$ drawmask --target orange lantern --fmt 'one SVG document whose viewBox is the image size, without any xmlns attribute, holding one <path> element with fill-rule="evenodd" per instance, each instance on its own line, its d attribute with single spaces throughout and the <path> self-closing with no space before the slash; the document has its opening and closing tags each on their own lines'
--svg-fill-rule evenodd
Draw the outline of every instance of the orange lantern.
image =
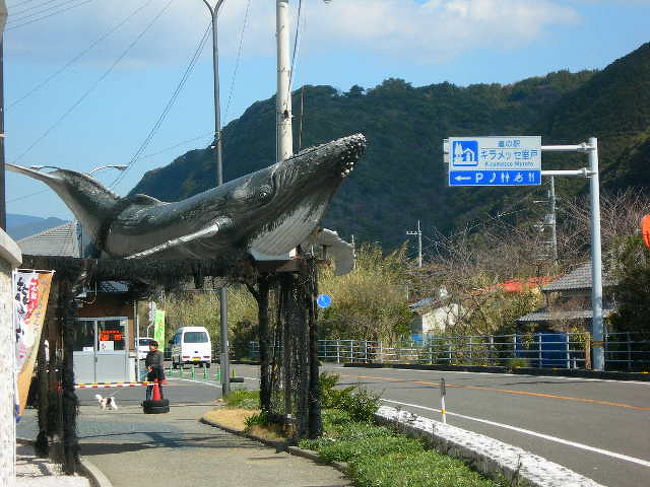
<svg viewBox="0 0 650 487">
<path fill-rule="evenodd" d="M 644 243 L 647 248 L 650 248 L 650 215 L 645 215 L 641 221 L 641 233 Z"/>
</svg>

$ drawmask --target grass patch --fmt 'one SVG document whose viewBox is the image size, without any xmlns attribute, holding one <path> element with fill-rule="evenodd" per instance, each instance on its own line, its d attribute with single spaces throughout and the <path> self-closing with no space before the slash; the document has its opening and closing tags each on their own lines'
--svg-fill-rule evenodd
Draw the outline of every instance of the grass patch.
<svg viewBox="0 0 650 487">
<path fill-rule="evenodd" d="M 243 389 L 239 389 L 230 392 L 223 397 L 223 399 L 227 407 L 232 408 L 255 410 L 259 409 L 259 391 L 251 391 Z"/>
<path fill-rule="evenodd" d="M 351 474 L 354 478 L 355 485 L 361 487 L 487 487 L 500 485 L 485 478 L 478 473 L 470 469 L 461 461 L 441 454 L 431 450 L 422 450 L 417 452 L 394 452 L 379 456 L 373 456 L 365 455 L 356 459 L 351 465 Z"/>
<path fill-rule="evenodd" d="M 425 448 L 424 442 L 406 437 L 387 427 L 374 425 L 370 423 L 353 421 L 349 412 L 332 409 L 323 410 L 323 421 L 324 433 L 322 437 L 314 440 L 304 440 L 299 443 L 299 447 L 317 451 L 323 460 L 332 461 L 347 462 L 349 466 L 348 474 L 356 486 L 367 487 L 499 487 L 508 484 L 491 481 L 467 466 L 464 462 Z"/>
</svg>

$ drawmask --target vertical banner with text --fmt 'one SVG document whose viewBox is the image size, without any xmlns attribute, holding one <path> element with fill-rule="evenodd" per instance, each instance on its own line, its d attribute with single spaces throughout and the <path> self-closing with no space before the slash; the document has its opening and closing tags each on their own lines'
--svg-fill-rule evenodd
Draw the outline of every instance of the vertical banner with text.
<svg viewBox="0 0 650 487">
<path fill-rule="evenodd" d="M 12 286 L 15 336 L 15 369 L 17 388 L 16 394 L 17 414 L 21 416 L 25 407 L 37 355 L 48 302 L 52 278 L 55 271 L 18 270 L 13 272 Z"/>
<path fill-rule="evenodd" d="M 166 343 L 165 342 L 165 311 L 161 310 L 155 310 L 154 329 L 154 338 L 159 344 L 159 350 L 164 351 Z"/>
</svg>

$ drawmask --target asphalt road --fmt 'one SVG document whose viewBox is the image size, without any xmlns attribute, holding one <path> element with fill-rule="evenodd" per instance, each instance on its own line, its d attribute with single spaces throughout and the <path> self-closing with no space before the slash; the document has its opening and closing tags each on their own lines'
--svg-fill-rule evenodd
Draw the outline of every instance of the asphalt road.
<svg viewBox="0 0 650 487">
<path fill-rule="evenodd" d="M 440 420 L 440 379 L 444 377 L 447 385 L 447 423 L 492 437 L 527 450 L 560 464 L 610 487 L 650 487 L 650 383 L 613 381 L 572 378 L 460 372 L 363 368 L 348 368 L 327 364 L 322 369 L 339 374 L 343 385 L 360 385 L 380 393 L 386 404 L 401 408 L 422 416 Z M 234 365 L 239 376 L 258 377 L 257 367 Z"/>
</svg>

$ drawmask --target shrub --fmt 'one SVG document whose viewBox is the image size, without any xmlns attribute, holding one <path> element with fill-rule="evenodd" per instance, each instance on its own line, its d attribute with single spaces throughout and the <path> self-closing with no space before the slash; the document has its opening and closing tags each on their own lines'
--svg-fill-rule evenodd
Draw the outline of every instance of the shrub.
<svg viewBox="0 0 650 487">
<path fill-rule="evenodd" d="M 229 408 L 254 409 L 259 409 L 259 391 L 250 391 L 242 389 L 238 389 L 226 394 L 223 398 Z"/>
<path fill-rule="evenodd" d="M 343 410 L 349 414 L 351 420 L 358 421 L 372 421 L 373 417 L 379 406 L 379 402 L 380 394 L 371 392 L 356 386 L 350 386 L 340 389 L 335 388 L 339 381 L 338 374 L 322 373 L 319 378 L 321 388 L 322 406 L 325 408 L 331 408 Z"/>
<path fill-rule="evenodd" d="M 248 417 L 244 421 L 246 428 L 246 430 L 250 430 L 254 426 L 270 426 L 271 422 L 267 412 L 263 411 Z"/>
</svg>

